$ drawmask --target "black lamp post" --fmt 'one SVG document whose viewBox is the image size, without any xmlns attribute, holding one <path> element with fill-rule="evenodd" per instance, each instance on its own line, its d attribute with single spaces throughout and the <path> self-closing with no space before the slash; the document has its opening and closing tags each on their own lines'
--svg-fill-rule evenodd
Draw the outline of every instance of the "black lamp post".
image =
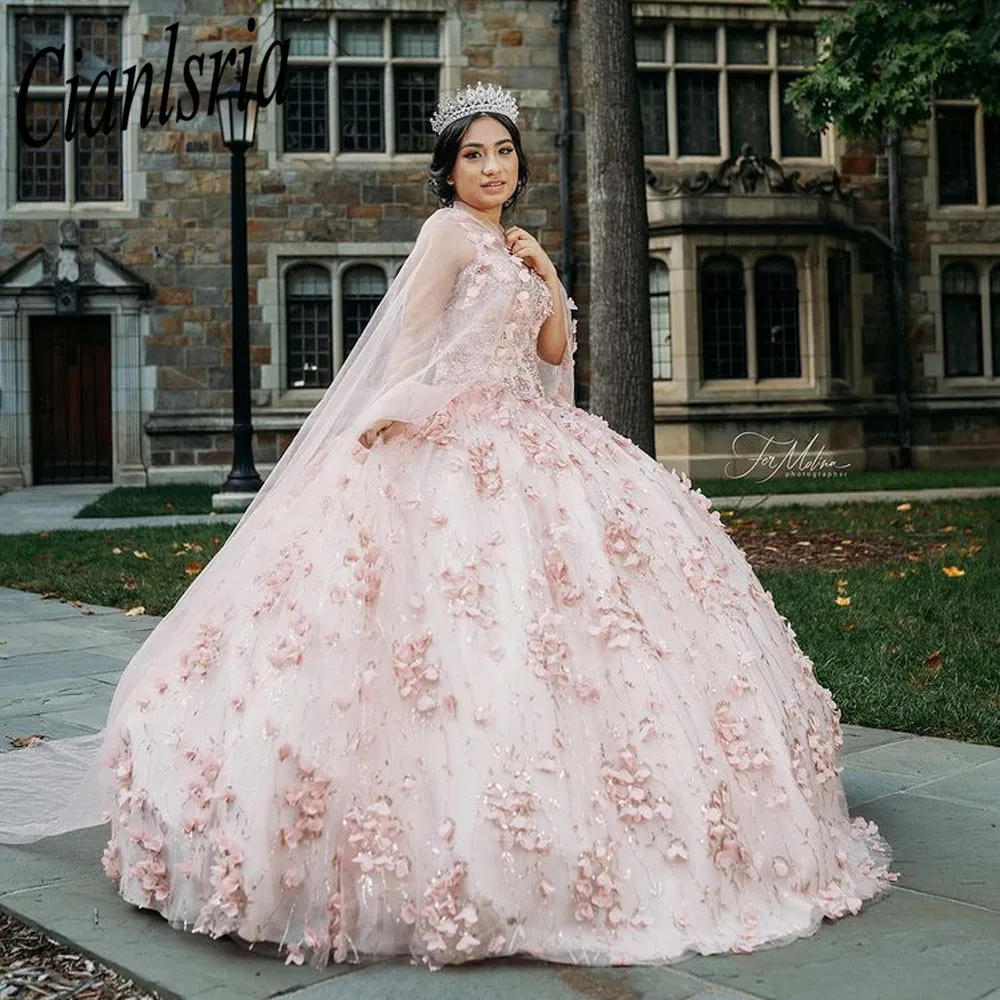
<svg viewBox="0 0 1000 1000">
<path fill-rule="evenodd" d="M 249 93 L 242 93 L 237 84 L 218 95 L 217 109 L 224 143 L 231 152 L 232 329 L 233 433 L 233 464 L 222 491 L 251 493 L 259 489 L 262 483 L 253 460 L 250 382 L 246 185 L 245 153 L 253 145 L 258 111 L 257 101 Z"/>
</svg>

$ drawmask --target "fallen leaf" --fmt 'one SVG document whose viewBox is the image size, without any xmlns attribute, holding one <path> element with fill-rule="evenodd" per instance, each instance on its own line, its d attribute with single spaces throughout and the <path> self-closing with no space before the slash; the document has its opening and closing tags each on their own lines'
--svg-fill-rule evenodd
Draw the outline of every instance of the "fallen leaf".
<svg viewBox="0 0 1000 1000">
<path fill-rule="evenodd" d="M 896 511 L 908 511 L 912 509 L 912 505 L 909 503 L 902 503 L 896 506 Z"/>
<path fill-rule="evenodd" d="M 122 550 L 121 548 L 116 546 L 116 547 L 112 548 L 112 554 L 118 555 L 122 554 Z"/>
<path fill-rule="evenodd" d="M 139 559 L 149 560 L 151 557 L 148 552 L 144 551 L 137 550 L 133 550 L 134 556 Z"/>
<path fill-rule="evenodd" d="M 949 577 L 960 577 L 965 575 L 965 570 L 955 566 L 942 567 L 942 572 Z"/>
<path fill-rule="evenodd" d="M 943 664 L 943 657 L 942 650 L 938 649 L 928 655 L 918 672 L 909 678 L 909 684 L 914 687 L 922 687 L 936 680 L 941 672 Z"/>
<path fill-rule="evenodd" d="M 852 622 L 848 622 L 844 627 L 845 631 L 854 631 L 856 628 L 856 623 Z"/>
<path fill-rule="evenodd" d="M 43 734 L 34 733 L 26 736 L 16 737 L 8 737 L 8 741 L 14 748 L 24 748 L 36 746 L 48 737 Z"/>
<path fill-rule="evenodd" d="M 941 528 L 940 531 L 942 533 L 953 533 L 957 530 L 955 526 L 950 525 Z"/>
<path fill-rule="evenodd" d="M 840 606 L 847 606 L 851 604 L 851 598 L 843 596 L 837 596 L 835 599 L 835 603 Z"/>
<path fill-rule="evenodd" d="M 125 616 L 136 616 L 141 615 L 145 613 L 145 607 L 140 605 L 129 609 L 125 611 Z"/>
<path fill-rule="evenodd" d="M 197 575 L 203 569 L 203 564 L 196 561 L 191 561 L 185 568 L 185 575 Z"/>
<path fill-rule="evenodd" d="M 39 532 L 40 537 L 45 538 L 51 538 L 51 531 L 46 529 Z"/>
</svg>

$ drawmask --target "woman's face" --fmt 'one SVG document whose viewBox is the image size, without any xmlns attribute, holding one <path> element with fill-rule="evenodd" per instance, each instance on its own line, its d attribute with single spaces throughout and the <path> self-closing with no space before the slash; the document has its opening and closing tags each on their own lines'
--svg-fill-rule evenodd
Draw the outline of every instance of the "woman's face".
<svg viewBox="0 0 1000 1000">
<path fill-rule="evenodd" d="M 473 121 L 464 133 L 450 179 L 454 184 L 457 197 L 473 207 L 485 211 L 500 208 L 512 195 L 517 185 L 519 165 L 517 153 L 507 128 L 491 117 L 480 117 Z"/>
</svg>

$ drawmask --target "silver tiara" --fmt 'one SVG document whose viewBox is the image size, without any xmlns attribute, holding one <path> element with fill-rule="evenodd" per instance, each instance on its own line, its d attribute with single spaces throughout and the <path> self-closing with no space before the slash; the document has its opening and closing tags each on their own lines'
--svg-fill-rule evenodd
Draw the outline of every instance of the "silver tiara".
<svg viewBox="0 0 1000 1000">
<path fill-rule="evenodd" d="M 509 118 L 512 122 L 516 122 L 519 112 L 517 102 L 512 92 L 493 84 L 485 85 L 479 80 L 475 87 L 470 85 L 451 96 L 442 98 L 437 109 L 429 120 L 433 131 L 438 135 L 448 125 L 459 118 L 476 113 L 490 111 L 502 114 Z"/>
</svg>

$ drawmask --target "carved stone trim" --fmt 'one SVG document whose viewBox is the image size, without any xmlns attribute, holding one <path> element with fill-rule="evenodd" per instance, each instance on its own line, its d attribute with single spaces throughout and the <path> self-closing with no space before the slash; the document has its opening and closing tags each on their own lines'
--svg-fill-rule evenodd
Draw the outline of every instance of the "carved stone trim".
<svg viewBox="0 0 1000 1000">
<path fill-rule="evenodd" d="M 749 144 L 743 144 L 739 155 L 723 161 L 712 172 L 700 171 L 692 176 L 677 178 L 659 176 L 647 167 L 645 172 L 648 186 L 666 198 L 689 197 L 710 194 L 747 195 L 786 194 L 828 199 L 848 203 L 853 202 L 853 192 L 841 187 L 840 177 L 836 170 L 830 170 L 819 176 L 803 181 L 798 170 L 787 173 L 779 163 L 769 156 L 757 154 Z"/>
</svg>

